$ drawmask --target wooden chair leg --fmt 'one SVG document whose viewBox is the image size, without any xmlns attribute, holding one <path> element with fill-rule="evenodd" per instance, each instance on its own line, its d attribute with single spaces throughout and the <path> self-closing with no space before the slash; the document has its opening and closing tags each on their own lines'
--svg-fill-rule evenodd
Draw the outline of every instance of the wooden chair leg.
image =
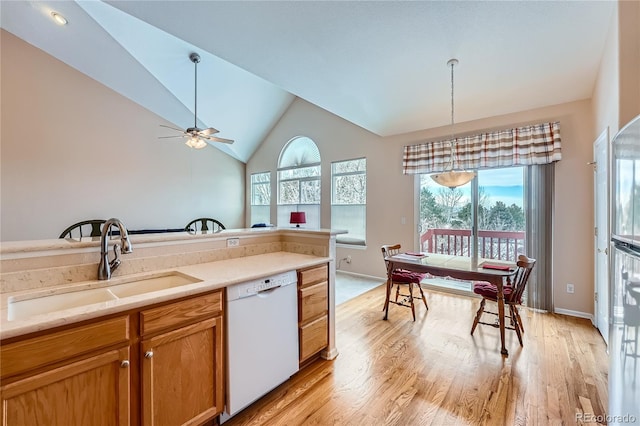
<svg viewBox="0 0 640 426">
<path fill-rule="evenodd" d="M 412 313 L 413 321 L 415 321 L 415 311 L 413 293 L 413 283 L 410 282 L 408 285 L 409 291 L 409 299 Z"/>
<path fill-rule="evenodd" d="M 400 287 L 399 283 L 396 287 L 396 292 L 395 299 L 396 303 L 398 300 Z"/>
<path fill-rule="evenodd" d="M 515 314 L 516 319 L 519 326 L 522 334 L 524 334 L 524 329 L 522 320 L 519 314 L 519 311 L 517 306 L 513 305 L 513 310 Z"/>
<path fill-rule="evenodd" d="M 421 296 L 422 299 L 426 309 L 428 310 L 429 309 L 428 306 L 425 295 L 424 294 L 423 290 L 420 283 L 418 283 L 416 284 L 419 289 Z"/>
<path fill-rule="evenodd" d="M 386 282 L 386 292 L 385 301 L 382 310 L 385 311 L 387 310 L 389 304 L 391 291 L 391 283 Z"/>
<path fill-rule="evenodd" d="M 510 304 L 508 304 L 510 312 L 510 316 L 515 319 L 514 329 L 515 329 L 519 342 L 520 346 L 522 347 L 523 345 L 522 336 L 519 324 L 518 325 L 518 320 L 516 316 L 515 309 L 514 305 Z"/>
<path fill-rule="evenodd" d="M 486 299 L 483 298 L 481 302 L 472 326 L 471 333 L 472 336 L 479 322 L 485 307 Z"/>
</svg>

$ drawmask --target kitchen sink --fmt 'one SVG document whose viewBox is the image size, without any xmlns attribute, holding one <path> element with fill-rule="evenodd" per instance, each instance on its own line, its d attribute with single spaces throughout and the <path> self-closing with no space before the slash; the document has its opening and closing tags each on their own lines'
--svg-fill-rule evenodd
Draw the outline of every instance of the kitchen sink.
<svg viewBox="0 0 640 426">
<path fill-rule="evenodd" d="M 159 275 L 148 277 L 110 286 L 108 288 L 117 298 L 123 298 L 152 292 L 176 287 L 202 281 L 200 280 L 177 272 L 173 272 L 165 275 Z"/>
<path fill-rule="evenodd" d="M 35 315 L 45 314 L 62 310 L 104 302 L 118 299 L 105 288 L 88 289 L 60 294 L 42 296 L 18 301 L 9 299 L 8 304 L 8 321 L 26 319 Z"/>
<path fill-rule="evenodd" d="M 201 280 L 172 270 L 172 272 L 150 275 L 139 277 L 125 277 L 118 279 L 115 283 L 98 288 L 88 288 L 57 294 L 46 294 L 23 299 L 14 297 L 9 297 L 7 309 L 7 320 L 11 321 L 27 319 L 32 316 L 44 314 L 106 302 L 168 289 L 194 283 L 201 282 Z"/>
</svg>

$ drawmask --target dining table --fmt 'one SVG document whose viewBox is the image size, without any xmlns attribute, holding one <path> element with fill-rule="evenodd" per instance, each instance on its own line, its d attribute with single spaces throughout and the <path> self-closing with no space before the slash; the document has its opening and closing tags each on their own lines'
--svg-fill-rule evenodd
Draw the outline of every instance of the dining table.
<svg viewBox="0 0 640 426">
<path fill-rule="evenodd" d="M 387 272 L 386 290 L 388 299 L 391 293 L 391 277 L 394 270 L 401 269 L 428 274 L 441 277 L 449 277 L 462 280 L 475 281 L 487 281 L 496 286 L 497 292 L 498 317 L 501 343 L 501 354 L 508 357 L 508 351 L 505 346 L 505 331 L 504 298 L 503 285 L 511 283 L 511 277 L 516 273 L 516 265 L 512 263 L 497 262 L 489 259 L 479 259 L 475 263 L 471 257 L 440 254 L 424 253 L 402 253 L 385 257 Z M 387 320 L 389 307 L 387 303 L 383 320 Z"/>
</svg>

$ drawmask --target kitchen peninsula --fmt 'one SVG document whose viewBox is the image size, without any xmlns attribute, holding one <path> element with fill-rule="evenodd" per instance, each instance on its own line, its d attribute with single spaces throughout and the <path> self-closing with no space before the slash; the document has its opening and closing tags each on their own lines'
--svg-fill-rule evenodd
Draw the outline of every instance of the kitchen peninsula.
<svg viewBox="0 0 640 426">
<path fill-rule="evenodd" d="M 1 320 L 3 417 L 22 418 L 21 407 L 37 393 L 51 392 L 49 414 L 56 412 L 57 394 L 81 386 L 84 390 L 81 405 L 60 411 L 78 417 L 87 413 L 85 394 L 112 392 L 111 398 L 96 397 L 94 411 L 113 416 L 116 424 L 152 424 L 162 416 L 175 415 L 178 422 L 204 423 L 222 412 L 224 401 L 225 313 L 225 290 L 227 286 L 295 270 L 298 275 L 298 301 L 301 366 L 313 355 L 333 360 L 338 354 L 335 344 L 335 238 L 339 231 L 255 228 L 194 235 L 186 233 L 131 235 L 134 252 L 121 256 L 122 264 L 111 280 L 97 280 L 97 267 L 100 257 L 99 241 L 52 240 L 4 243 L 0 252 Z M 184 387 L 183 399 L 190 402 L 178 410 L 164 398 L 169 395 L 164 387 L 178 378 Z M 318 310 L 318 293 L 299 288 L 305 277 L 313 277 L 316 282 L 324 283 L 325 292 L 320 299 L 326 308 Z M 45 300 L 66 300 L 80 294 L 95 294 L 98 299 L 79 297 L 80 302 L 57 309 L 55 303 L 33 303 L 34 298 Z M 307 331 L 308 309 L 320 316 Z M 193 347 L 199 348 L 189 365 L 181 365 L 185 356 L 193 356 Z M 146 289 L 149 283 L 167 281 L 170 285 Z M 194 396 L 193 384 L 205 386 Z M 113 289 L 108 300 L 102 299 L 106 290 Z M 199 384 L 201 376 L 211 379 Z M 112 381 L 105 385 L 106 376 Z"/>
</svg>

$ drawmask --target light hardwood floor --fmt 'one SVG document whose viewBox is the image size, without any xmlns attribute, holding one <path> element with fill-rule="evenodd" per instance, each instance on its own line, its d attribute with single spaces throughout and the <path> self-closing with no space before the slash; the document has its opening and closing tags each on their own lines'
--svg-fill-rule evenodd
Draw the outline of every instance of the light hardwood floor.
<svg viewBox="0 0 640 426">
<path fill-rule="evenodd" d="M 505 359 L 499 353 L 499 331 L 493 327 L 479 326 L 473 337 L 468 334 L 480 299 L 425 290 L 430 309 L 426 312 L 422 304 L 416 306 L 416 322 L 411 321 L 410 310 L 394 305 L 390 306 L 389 321 L 383 321 L 384 287 L 379 287 L 337 307 L 337 347 L 341 354 L 333 361 L 318 360 L 229 421 L 224 425 L 480 425 L 575 425 L 583 412 L 603 417 L 607 412 L 607 381 L 608 363 L 604 341 L 588 320 L 521 309 L 525 329 L 523 349 L 519 346 L 515 332 L 507 330 L 507 345 L 510 355 Z"/>
</svg>

